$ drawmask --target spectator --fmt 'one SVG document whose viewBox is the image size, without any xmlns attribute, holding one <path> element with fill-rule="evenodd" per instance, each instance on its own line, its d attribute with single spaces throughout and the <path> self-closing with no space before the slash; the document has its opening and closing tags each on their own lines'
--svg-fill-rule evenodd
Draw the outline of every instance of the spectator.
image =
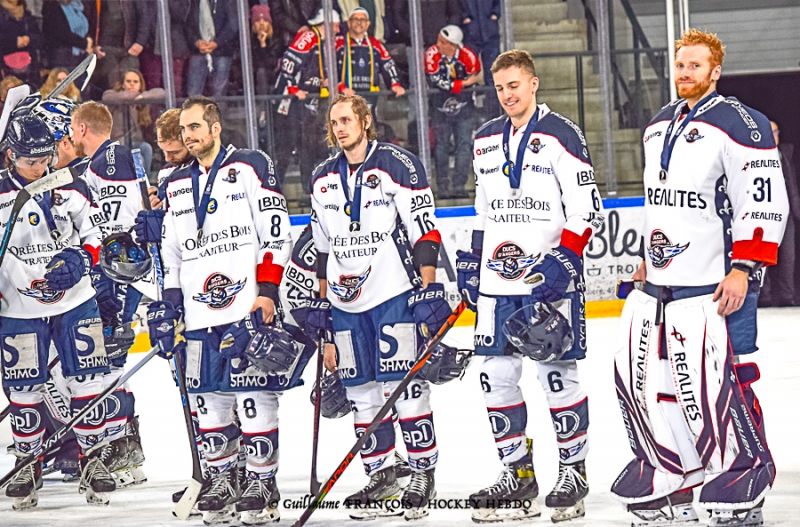
<svg viewBox="0 0 800 527">
<path fill-rule="evenodd" d="M 172 64 L 176 97 L 183 97 L 185 93 L 185 74 L 190 57 L 194 48 L 194 42 L 190 40 L 188 28 L 191 10 L 191 0 L 168 0 L 168 6 L 170 18 L 170 26 L 171 44 L 173 60 Z M 164 87 L 161 43 L 159 34 L 158 17 L 156 12 L 156 23 L 149 43 L 145 47 L 140 56 L 141 69 L 148 87 Z"/>
<path fill-rule="evenodd" d="M 202 94 L 208 77 L 211 76 L 212 84 L 211 94 L 215 97 L 223 96 L 227 85 L 233 55 L 238 45 L 238 24 L 235 0 L 191 0 L 192 8 L 188 27 L 189 41 L 194 44 L 189 62 L 187 91 L 189 96 Z"/>
<path fill-rule="evenodd" d="M 309 21 L 312 17 L 316 17 L 317 13 L 322 9 L 322 0 L 269 0 L 274 23 L 276 36 L 282 44 L 284 50 L 289 46 L 300 32 L 309 30 L 311 25 Z M 337 0 L 333 0 L 333 8 L 338 14 L 342 14 Z"/>
<path fill-rule="evenodd" d="M 384 18 L 386 15 L 386 9 L 384 0 L 340 0 L 340 6 L 343 13 L 350 13 L 349 17 L 352 16 L 354 9 L 361 8 L 366 12 L 366 18 L 371 22 L 368 27 L 368 35 L 382 42 L 385 40 Z M 348 19 L 348 27 L 350 22 Z"/>
<path fill-rule="evenodd" d="M 52 68 L 45 82 L 39 90 L 43 99 L 47 97 L 53 90 L 60 83 L 67 77 L 69 72 L 66 68 Z M 71 83 L 60 95 L 69 99 L 75 103 L 79 103 L 81 100 L 81 94 L 75 84 Z"/>
<path fill-rule="evenodd" d="M 470 171 L 474 107 L 473 94 L 462 90 L 479 82 L 480 61 L 476 53 L 463 45 L 463 32 L 458 26 L 448 25 L 440 30 L 437 44 L 429 48 L 425 55 L 425 69 L 429 86 L 433 89 L 429 95 L 430 105 L 430 118 L 435 137 L 434 160 L 437 189 L 437 198 L 464 198 L 468 196 L 464 187 Z M 449 156 L 451 135 L 455 144 L 455 163 L 453 175 L 449 177 Z"/>
<path fill-rule="evenodd" d="M 37 21 L 26 8 L 24 0 L 2 0 L 0 12 L 0 56 L 2 56 L 2 66 L 3 76 L 13 75 L 19 78 L 24 82 L 33 86 L 37 86 L 41 83 L 39 72 L 41 65 L 41 53 L 43 46 L 43 39 Z"/>
<path fill-rule="evenodd" d="M 143 131 L 151 128 L 152 120 L 150 106 L 146 104 L 132 105 L 131 101 L 149 98 L 153 99 L 165 97 L 164 89 L 159 87 L 147 90 L 142 74 L 137 70 L 131 69 L 124 72 L 124 81 L 116 85 L 113 90 L 108 90 L 103 93 L 102 101 L 109 106 L 113 119 L 111 140 L 123 142 L 130 145 L 131 149 L 140 148 L 144 161 L 145 169 L 149 172 L 151 168 L 153 152 L 151 145 L 145 141 Z"/>
<path fill-rule="evenodd" d="M 84 0 L 84 11 L 89 22 L 89 35 L 93 37 L 98 58 L 97 70 L 93 78 L 98 80 L 100 88 L 110 88 L 122 82 L 125 71 L 139 69 L 139 57 L 154 30 L 156 20 L 154 3 L 142 0 Z"/>
<path fill-rule="evenodd" d="M 85 56 L 93 51 L 94 44 L 93 39 L 89 34 L 89 23 L 84 13 L 84 6 L 81 0 L 46 0 L 42 6 L 42 24 L 45 48 L 50 68 L 67 68 L 71 69 L 78 65 Z"/>
<path fill-rule="evenodd" d="M 9 90 L 15 87 L 23 85 L 23 83 L 20 79 L 14 76 L 9 75 L 3 78 L 0 82 L 0 113 L 2 113 L 3 107 L 6 101 Z"/>
<path fill-rule="evenodd" d="M 493 87 L 494 84 L 490 67 L 500 53 L 500 41 L 499 20 L 501 12 L 500 0 L 462 0 L 465 11 L 463 22 L 465 44 L 478 53 L 484 66 L 483 71 L 484 84 L 488 87 Z M 485 107 L 488 119 L 499 115 L 501 109 L 493 90 L 485 98 Z"/>
<path fill-rule="evenodd" d="M 254 38 L 252 39 L 253 49 L 252 57 L 256 80 L 256 95 L 268 95 L 270 86 L 274 86 L 277 79 L 280 58 L 282 54 L 278 40 L 274 37 L 271 13 L 268 5 L 256 5 L 251 8 L 251 28 Z"/>
</svg>

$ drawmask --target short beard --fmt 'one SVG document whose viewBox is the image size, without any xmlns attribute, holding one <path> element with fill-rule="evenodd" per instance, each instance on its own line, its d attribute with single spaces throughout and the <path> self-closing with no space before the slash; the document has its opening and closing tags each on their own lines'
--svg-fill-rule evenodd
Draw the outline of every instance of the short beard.
<svg viewBox="0 0 800 527">
<path fill-rule="evenodd" d="M 208 145 L 201 148 L 194 157 L 198 159 L 203 159 L 213 151 L 214 147 L 214 141 L 212 136 L 210 143 Z"/>
<path fill-rule="evenodd" d="M 366 132 L 366 128 L 362 128 L 362 130 L 360 134 L 356 140 L 351 146 L 347 147 L 343 147 L 341 148 L 345 151 L 351 151 L 355 149 L 364 140 Z"/>
<path fill-rule="evenodd" d="M 710 75 L 705 80 L 688 87 L 682 87 L 678 85 L 678 81 L 676 79 L 677 91 L 679 96 L 684 99 L 692 99 L 701 96 L 706 93 L 713 82 Z"/>
</svg>

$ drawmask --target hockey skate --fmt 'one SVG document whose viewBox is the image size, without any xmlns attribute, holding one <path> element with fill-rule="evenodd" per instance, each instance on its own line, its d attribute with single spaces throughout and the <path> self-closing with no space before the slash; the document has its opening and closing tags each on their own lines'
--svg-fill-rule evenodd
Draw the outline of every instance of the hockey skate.
<svg viewBox="0 0 800 527">
<path fill-rule="evenodd" d="M 351 495 L 345 499 L 344 506 L 354 510 L 350 514 L 350 519 L 361 520 L 369 520 L 381 517 L 394 516 L 400 516 L 404 512 L 399 508 L 398 495 L 401 487 L 396 477 L 395 467 L 391 466 L 374 473 L 365 487 L 356 493 Z"/>
<path fill-rule="evenodd" d="M 675 492 L 664 498 L 660 498 L 649 502 L 628 505 L 628 510 L 638 518 L 632 522 L 632 527 L 666 527 L 698 524 L 698 516 L 692 505 L 693 497 L 692 489 Z"/>
<path fill-rule="evenodd" d="M 139 485 L 146 482 L 147 478 L 142 466 L 145 460 L 139 432 L 139 417 L 135 416 L 133 421 L 127 424 L 127 473 L 121 475 L 120 480 L 127 486 L 131 484 L 135 485 Z"/>
<path fill-rule="evenodd" d="M 237 468 L 233 467 L 229 469 L 211 476 L 211 488 L 198 500 L 196 508 L 203 513 L 203 520 L 205 525 L 214 525 L 231 523 L 238 519 L 238 514 L 233 506 L 239 499 L 241 495 Z"/>
<path fill-rule="evenodd" d="M 409 478 L 412 472 L 409 465 L 408 461 L 395 449 L 395 463 L 394 463 L 396 478 L 399 480 L 405 478 Z"/>
<path fill-rule="evenodd" d="M 277 507 L 280 500 L 280 495 L 275 478 L 272 477 L 267 479 L 248 478 L 247 482 L 247 486 L 236 506 L 236 510 L 240 513 L 240 519 L 243 524 L 248 525 L 262 525 L 268 523 L 280 521 L 280 514 Z"/>
<path fill-rule="evenodd" d="M 710 510 L 711 516 L 709 523 L 709 527 L 757 527 L 763 525 L 763 516 L 762 509 L 764 501 L 763 499 L 757 506 L 748 510 Z"/>
<path fill-rule="evenodd" d="M 585 462 L 581 461 L 570 465 L 559 463 L 559 476 L 554 488 L 546 497 L 546 506 L 552 509 L 551 520 L 556 523 L 585 516 L 584 499 L 589 492 L 589 488 L 586 478 Z"/>
<path fill-rule="evenodd" d="M 416 520 L 426 517 L 429 513 L 429 501 L 436 496 L 434 473 L 434 469 L 429 469 L 425 471 L 416 471 L 411 473 L 411 479 L 402 496 L 401 503 L 404 510 L 404 518 L 409 521 Z"/>
<path fill-rule="evenodd" d="M 38 502 L 38 490 L 42 488 L 43 484 L 42 475 L 42 462 L 38 460 L 23 469 L 18 473 L 11 480 L 6 489 L 6 496 L 15 499 L 11 507 L 15 510 L 23 510 L 30 509 L 37 506 Z M 18 464 L 23 460 L 20 458 L 17 462 Z"/>
<path fill-rule="evenodd" d="M 521 459 L 506 466 L 494 485 L 473 494 L 469 498 L 470 506 L 475 509 L 472 515 L 472 520 L 477 523 L 497 523 L 507 521 L 516 521 L 540 516 L 541 512 L 536 501 L 539 491 L 532 462 L 531 453 L 532 442 L 529 438 L 527 454 Z"/>
<path fill-rule="evenodd" d="M 114 447 L 106 442 L 94 447 L 85 454 L 80 457 L 82 475 L 79 484 L 79 493 L 86 494 L 87 503 L 94 505 L 106 506 L 109 502 L 109 493 L 116 490 L 116 484 L 106 464 L 113 454 Z"/>
</svg>

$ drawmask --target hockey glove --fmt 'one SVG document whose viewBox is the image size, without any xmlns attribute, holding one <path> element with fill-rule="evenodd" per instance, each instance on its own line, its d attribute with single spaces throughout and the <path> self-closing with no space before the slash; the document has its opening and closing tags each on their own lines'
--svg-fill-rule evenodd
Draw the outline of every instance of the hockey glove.
<svg viewBox="0 0 800 527">
<path fill-rule="evenodd" d="M 457 256 L 456 265 L 458 290 L 474 312 L 477 307 L 478 294 L 480 281 L 480 267 L 481 257 L 471 252 L 461 251 L 457 251 Z"/>
<path fill-rule="evenodd" d="M 183 332 L 185 328 L 184 324 L 180 320 L 182 316 L 182 309 L 173 307 L 172 303 L 168 301 L 158 301 L 150 304 L 148 309 L 147 318 L 149 330 L 151 346 L 159 346 L 159 356 L 169 359 L 181 344 L 186 342 Z"/>
<path fill-rule="evenodd" d="M 408 299 L 408 305 L 413 314 L 415 323 L 420 327 L 421 333 L 427 338 L 435 335 L 452 313 L 450 306 L 445 297 L 444 285 L 436 282 L 428 284 L 427 289 L 415 291 Z M 421 328 L 427 326 L 427 330 Z"/>
<path fill-rule="evenodd" d="M 316 341 L 319 337 L 320 331 L 324 331 L 324 337 L 327 342 L 333 342 L 333 329 L 331 304 L 327 299 L 321 298 L 308 299 L 305 306 L 292 310 L 292 314 L 298 324 L 309 338 Z"/>
<path fill-rule="evenodd" d="M 233 324 L 222 336 L 219 352 L 225 357 L 229 359 L 242 359 L 249 344 L 256 331 L 263 323 L 263 317 L 261 309 L 257 309 L 242 320 Z"/>
<path fill-rule="evenodd" d="M 530 295 L 533 303 L 545 300 L 552 303 L 563 299 L 570 284 L 578 279 L 583 274 L 581 257 L 565 246 L 560 245 L 547 253 L 544 258 L 532 267 L 525 279 L 526 283 L 535 285 Z"/>
<path fill-rule="evenodd" d="M 88 273 L 92 266 L 92 257 L 89 252 L 82 248 L 67 247 L 61 252 L 55 255 L 47 266 L 48 271 L 45 274 L 46 283 L 48 288 L 55 290 L 67 290 L 78 284 L 83 277 Z"/>
<path fill-rule="evenodd" d="M 90 276 L 96 292 L 95 298 L 105 326 L 107 321 L 112 320 L 123 310 L 123 303 L 117 296 L 116 285 L 114 281 L 104 274 L 99 265 L 96 265 L 90 269 Z"/>
<path fill-rule="evenodd" d="M 162 209 L 156 209 L 154 210 L 144 210 L 140 211 L 135 219 L 135 223 L 133 228 L 136 242 L 140 244 L 151 243 L 161 243 L 162 227 L 164 216 L 166 211 Z"/>
</svg>

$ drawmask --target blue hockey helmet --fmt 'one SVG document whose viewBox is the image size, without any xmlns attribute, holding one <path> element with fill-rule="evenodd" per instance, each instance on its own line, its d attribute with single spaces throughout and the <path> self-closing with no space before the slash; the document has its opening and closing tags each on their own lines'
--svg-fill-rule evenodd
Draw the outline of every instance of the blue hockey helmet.
<svg viewBox="0 0 800 527">
<path fill-rule="evenodd" d="M 527 305 L 514 312 L 503 325 L 503 332 L 511 344 L 524 355 L 534 360 L 544 362 L 553 362 L 559 360 L 572 346 L 574 339 L 569 322 L 553 305 L 546 301 Z"/>
<path fill-rule="evenodd" d="M 292 371 L 303 349 L 287 331 L 276 326 L 264 325 L 255 332 L 245 353 L 247 360 L 268 375 L 285 375 Z"/>
<path fill-rule="evenodd" d="M 320 386 L 321 399 L 320 404 L 320 412 L 323 417 L 330 419 L 335 419 L 340 418 L 351 412 L 351 405 L 347 398 L 345 388 L 336 372 L 331 374 L 327 374 L 322 378 Z M 315 404 L 316 394 L 316 382 L 312 388 L 310 399 L 312 404 Z"/>
<path fill-rule="evenodd" d="M 128 231 L 111 235 L 102 240 L 100 249 L 99 264 L 104 273 L 115 282 L 130 284 L 142 279 L 152 270 L 153 262 L 148 252 L 135 242 Z"/>
<path fill-rule="evenodd" d="M 72 119 L 71 113 L 77 104 L 67 98 L 58 96 L 54 98 L 42 101 L 32 108 L 31 114 L 40 118 L 47 126 L 53 134 L 56 142 L 60 141 L 65 137 L 71 137 L 72 129 L 71 131 Z"/>
<path fill-rule="evenodd" d="M 440 343 L 434 350 L 430 357 L 419 371 L 418 378 L 438 385 L 443 384 L 457 378 L 461 378 L 465 372 L 471 361 L 472 353 L 470 350 L 461 350 Z"/>
<path fill-rule="evenodd" d="M 19 157 L 32 158 L 40 158 L 55 155 L 57 151 L 56 142 L 53 135 L 44 122 L 38 117 L 31 115 L 25 115 L 11 120 L 5 142 L 7 148 L 11 150 L 13 162 Z"/>
</svg>

